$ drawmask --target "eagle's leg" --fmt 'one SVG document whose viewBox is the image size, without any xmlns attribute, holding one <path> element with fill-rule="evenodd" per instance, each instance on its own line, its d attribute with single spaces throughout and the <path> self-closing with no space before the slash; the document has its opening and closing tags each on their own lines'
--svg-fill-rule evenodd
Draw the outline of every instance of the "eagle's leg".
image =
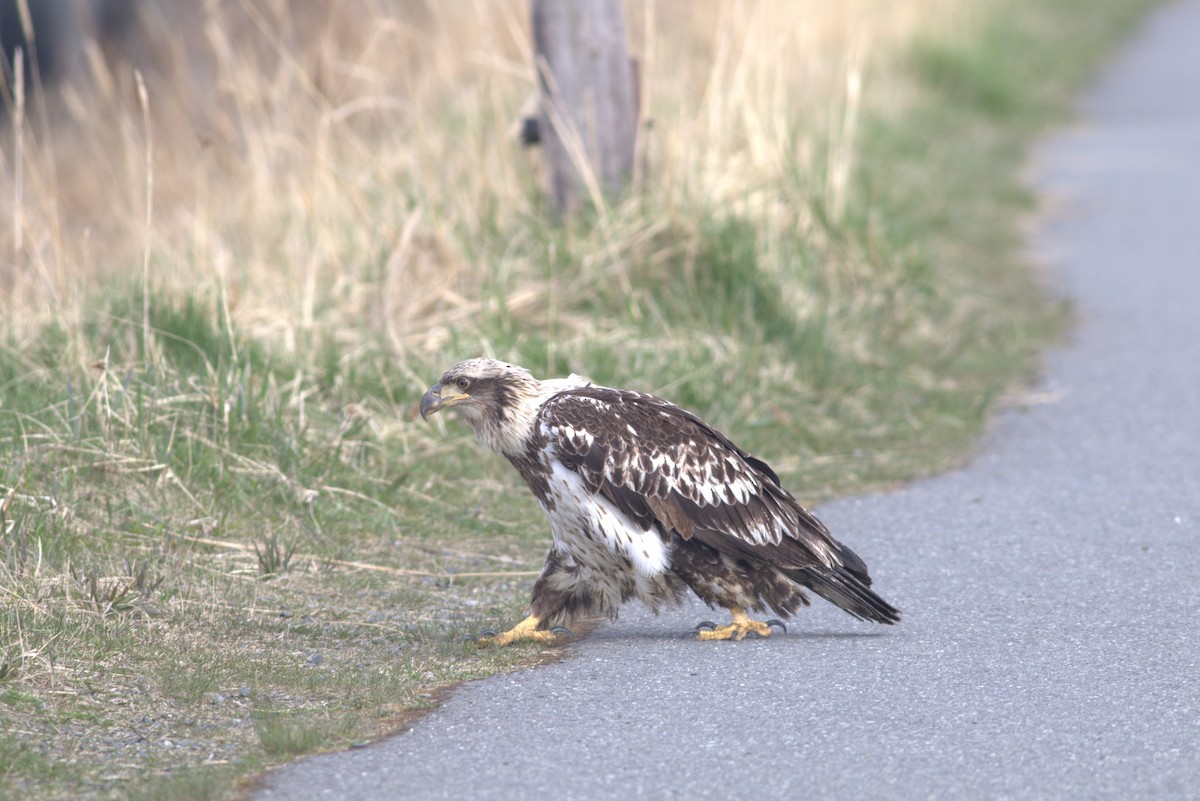
<svg viewBox="0 0 1200 801">
<path fill-rule="evenodd" d="M 751 619 L 743 609 L 734 606 L 730 610 L 732 622 L 728 625 L 699 630 L 695 633 L 698 640 L 741 640 L 751 633 L 761 637 L 770 637 L 772 624 L 784 625 L 776 620 L 764 622 Z"/>
<path fill-rule="evenodd" d="M 482 636 L 473 642 L 478 647 L 493 646 L 506 646 L 516 641 L 527 640 L 545 643 L 554 643 L 559 642 L 562 635 L 570 636 L 570 631 L 559 627 L 549 630 L 543 630 L 537 629 L 542 619 L 531 614 L 511 629 L 502 633 L 491 636 Z"/>
</svg>

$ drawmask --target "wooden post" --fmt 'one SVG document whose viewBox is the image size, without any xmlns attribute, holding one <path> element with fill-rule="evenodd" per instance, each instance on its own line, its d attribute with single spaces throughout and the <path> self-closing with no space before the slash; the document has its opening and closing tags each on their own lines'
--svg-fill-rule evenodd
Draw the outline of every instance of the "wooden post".
<svg viewBox="0 0 1200 801">
<path fill-rule="evenodd" d="M 637 127 L 637 93 L 627 45 L 621 0 L 532 0 L 532 22 L 540 96 L 538 128 L 552 201 L 557 214 L 563 215 L 577 209 L 585 196 L 598 207 L 623 192 L 632 177 Z"/>
</svg>

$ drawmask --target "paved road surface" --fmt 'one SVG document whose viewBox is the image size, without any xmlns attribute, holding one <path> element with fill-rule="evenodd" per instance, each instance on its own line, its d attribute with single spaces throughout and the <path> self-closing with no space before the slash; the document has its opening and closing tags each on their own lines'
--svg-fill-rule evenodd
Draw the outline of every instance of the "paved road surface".
<svg viewBox="0 0 1200 801">
<path fill-rule="evenodd" d="M 831 528 L 868 559 L 882 594 L 905 611 L 905 621 L 894 629 L 861 624 L 820 601 L 794 622 L 788 636 L 734 644 L 697 643 L 676 638 L 708 612 L 699 606 L 655 619 L 632 606 L 616 625 L 605 625 L 558 664 L 468 686 L 411 732 L 365 749 L 313 758 L 273 774 L 259 799 L 763 799 L 1191 799 L 1200 796 L 1200 4 L 1193 0 L 1159 12 L 1084 101 L 1089 124 L 1046 144 L 1039 180 L 1067 206 L 1039 235 L 1037 248 L 1051 257 L 1063 291 L 1076 300 L 1083 320 L 1071 346 L 1050 355 L 1043 391 L 1050 401 L 1001 415 L 983 455 L 966 469 L 893 494 L 827 504 L 819 511 Z"/>
</svg>

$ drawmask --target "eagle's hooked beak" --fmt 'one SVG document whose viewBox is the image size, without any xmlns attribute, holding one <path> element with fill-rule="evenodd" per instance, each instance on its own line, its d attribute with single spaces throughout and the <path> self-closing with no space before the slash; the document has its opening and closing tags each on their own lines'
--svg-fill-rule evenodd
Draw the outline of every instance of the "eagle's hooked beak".
<svg viewBox="0 0 1200 801">
<path fill-rule="evenodd" d="M 468 398 L 469 394 L 461 393 L 442 395 L 443 389 L 442 384 L 434 384 L 423 396 L 420 402 L 419 412 L 423 420 L 429 415 L 454 405 Z"/>
</svg>

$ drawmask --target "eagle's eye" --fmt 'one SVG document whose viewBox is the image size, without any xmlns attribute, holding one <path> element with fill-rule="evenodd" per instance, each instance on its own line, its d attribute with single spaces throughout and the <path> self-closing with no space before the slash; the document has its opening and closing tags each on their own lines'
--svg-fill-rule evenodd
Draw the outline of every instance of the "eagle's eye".
<svg viewBox="0 0 1200 801">
<path fill-rule="evenodd" d="M 456 386 L 460 389 L 465 390 L 470 384 L 470 380 L 464 377 L 456 380 Z"/>
</svg>

